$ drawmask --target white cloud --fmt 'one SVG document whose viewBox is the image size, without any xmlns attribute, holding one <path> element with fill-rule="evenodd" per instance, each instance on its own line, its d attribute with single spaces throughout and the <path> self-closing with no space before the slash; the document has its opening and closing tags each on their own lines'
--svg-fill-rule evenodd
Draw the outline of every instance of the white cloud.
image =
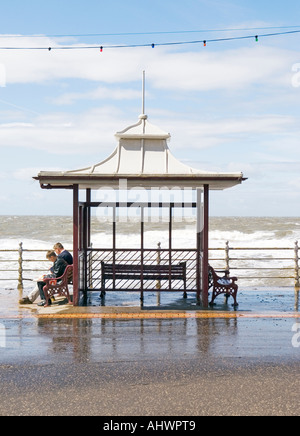
<svg viewBox="0 0 300 436">
<path fill-rule="evenodd" d="M 0 64 L 0 87 L 6 87 L 6 70 L 5 66 L 1 63 Z"/>
<path fill-rule="evenodd" d="M 225 50 L 221 52 L 208 52 L 184 53 L 180 54 L 176 53 L 169 53 L 162 57 L 154 60 L 150 68 L 149 72 L 157 87 L 162 87 L 172 89 L 199 90 L 204 91 L 223 89 L 242 89 L 248 86 L 262 84 L 269 85 L 287 83 L 287 72 L 289 72 L 292 61 L 296 55 L 284 50 L 276 49 L 264 46 L 265 47 L 241 48 L 232 50 Z M 177 74 L 172 74 L 175 70 Z"/>
<path fill-rule="evenodd" d="M 275 143 L 274 148 L 282 149 L 283 142 L 286 148 L 298 152 L 299 146 L 291 134 L 292 129 L 296 135 L 300 135 L 300 123 L 297 117 L 288 116 L 270 115 L 266 114 L 265 116 L 256 116 L 250 117 L 246 115 L 234 118 L 222 118 L 204 122 L 197 119 L 187 120 L 175 118 L 165 119 L 162 121 L 166 124 L 161 126 L 171 132 L 172 138 L 171 147 L 178 148 L 187 147 L 190 149 L 199 149 L 212 147 L 221 144 L 226 144 L 230 143 L 242 146 L 245 153 L 250 150 L 245 149 L 245 143 L 254 145 L 254 147 L 267 141 L 266 146 L 269 149 L 272 145 L 273 139 Z"/>
<path fill-rule="evenodd" d="M 146 48 L 135 48 L 107 49 L 100 53 L 99 48 L 84 50 L 32 50 L 17 51 L 17 57 L 15 50 L 1 52 L 1 63 L 5 68 L 7 84 L 14 83 L 39 83 L 55 79 L 76 78 L 108 83 L 127 83 L 133 80 L 138 80 L 143 69 L 147 69 L 147 75 L 156 87 L 177 90 L 189 90 L 236 89 L 255 84 L 274 85 L 292 80 L 292 66 L 298 58 L 296 52 L 276 48 L 265 45 L 224 50 L 220 51 L 210 51 L 209 47 L 203 48 L 200 44 L 196 50 L 181 52 L 174 48 L 158 47 L 154 49 Z M 54 47 L 58 45 L 55 41 L 45 37 L 33 39 L 19 38 L 1 38 L 1 46 L 48 47 Z"/>
<path fill-rule="evenodd" d="M 99 157 L 104 157 L 113 150 L 116 145 L 114 134 L 128 126 L 133 124 L 134 120 L 118 108 L 111 106 L 105 106 L 77 114 L 68 113 L 64 112 L 33 116 L 30 123 L 11 121 L 0 124 L 0 147 L 21 147 L 31 149 L 46 150 L 50 153 L 65 154 L 82 154 L 99 152 Z M 148 119 L 163 129 L 169 131 L 172 137 L 170 147 L 175 150 L 188 147 L 190 149 L 202 149 L 228 143 L 238 143 L 244 146 L 244 141 L 255 144 L 262 142 L 262 138 L 268 138 L 267 146 L 272 146 L 271 138 L 276 137 L 274 149 L 284 142 L 286 150 L 298 150 L 298 143 L 290 135 L 291 129 L 296 134 L 300 134 L 298 118 L 289 116 L 267 115 L 263 117 L 247 117 L 214 119 L 210 121 L 200 122 L 198 118 L 186 119 L 170 112 L 158 120 Z"/>
<path fill-rule="evenodd" d="M 21 147 L 31 149 L 47 150 L 49 153 L 66 154 L 83 154 L 95 152 L 98 150 L 100 155 L 104 150 L 110 151 L 116 144 L 114 134 L 126 126 L 126 120 L 117 109 L 110 107 L 102 107 L 104 108 L 90 110 L 84 113 L 76 114 L 58 113 L 38 116 L 34 118 L 30 124 L 24 123 L 7 123 L 0 125 L 0 147 Z M 132 120 L 128 120 L 128 124 L 132 124 Z"/>
<path fill-rule="evenodd" d="M 289 182 L 289 186 L 295 189 L 296 188 L 298 192 L 297 192 L 299 196 L 300 194 L 300 177 L 296 177 L 292 179 Z"/>
<path fill-rule="evenodd" d="M 40 172 L 41 168 L 35 167 L 26 167 L 24 168 L 20 168 L 14 171 L 10 177 L 16 180 L 23 181 L 32 181 L 32 177 Z M 61 168 L 57 168 L 59 167 L 53 168 L 54 167 L 46 169 L 44 170 L 55 171 L 59 171 L 63 169 Z"/>
<path fill-rule="evenodd" d="M 242 171 L 249 180 L 239 191 L 241 198 L 255 206 L 248 206 L 248 212 L 260 207 L 267 208 L 266 195 L 276 190 L 276 196 L 281 189 L 286 200 L 286 192 L 299 189 L 299 149 L 300 125 L 297 110 L 299 88 L 292 88 L 292 65 L 300 60 L 298 52 L 267 46 L 266 39 L 263 44 L 246 45 L 242 48 L 230 44 L 218 51 L 213 47 L 192 46 L 184 50 L 172 48 L 107 49 L 101 54 L 98 49 L 93 50 L 47 51 L 1 51 L 1 63 L 5 68 L 7 86 L 0 102 L 10 106 L 8 110 L 0 112 L 0 148 L 5 146 L 12 158 L 13 173 L 8 173 L 7 161 L 3 160 L 3 171 L 0 175 L 4 187 L 5 177 L 9 174 L 10 180 L 5 192 L 18 186 L 20 199 L 38 187 L 31 188 L 32 178 L 41 168 L 53 170 L 56 162 L 66 170 L 90 165 L 107 157 L 117 144 L 113 134 L 136 122 L 139 112 L 132 118 L 133 104 L 138 104 L 137 112 L 140 106 L 141 91 L 135 89 L 133 82 L 141 82 L 141 71 L 146 69 L 146 87 L 149 91 L 146 103 L 149 121 L 172 134 L 170 148 L 179 159 L 184 158 L 191 166 L 210 171 Z M 1 40 L 1 46 L 8 43 L 55 47 L 56 41 L 43 37 L 34 39 Z M 53 154 L 47 163 L 47 153 L 41 153 L 41 163 L 39 167 L 39 155 L 33 160 L 31 150 L 47 151 Z M 50 112 L 51 103 L 58 105 L 74 105 L 57 112 Z M 38 87 L 13 87 L 17 84 L 46 84 L 52 86 Z M 14 147 L 23 148 L 22 152 L 14 156 Z M 33 104 L 39 113 L 26 108 Z M 289 208 L 297 207 L 295 202 Z M 31 90 L 34 98 L 30 100 Z M 74 81 L 67 79 L 84 79 Z"/>
<path fill-rule="evenodd" d="M 107 88 L 103 86 L 99 86 L 95 90 L 83 93 L 66 93 L 57 98 L 53 99 L 52 102 L 59 105 L 70 105 L 79 100 L 102 100 L 106 99 L 111 100 L 125 100 L 136 99 L 141 98 L 141 92 L 136 90 L 117 88 Z"/>
<path fill-rule="evenodd" d="M 34 127 L 34 124 L 30 123 L 16 122 L 12 122 L 10 123 L 6 123 L 0 124 L 0 129 L 6 130 L 7 129 L 19 129 L 17 128 L 25 129 Z"/>
</svg>

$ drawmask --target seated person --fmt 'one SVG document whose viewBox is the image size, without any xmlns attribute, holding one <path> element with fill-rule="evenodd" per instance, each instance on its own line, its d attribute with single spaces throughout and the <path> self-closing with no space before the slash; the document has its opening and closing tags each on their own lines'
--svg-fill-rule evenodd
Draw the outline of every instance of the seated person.
<svg viewBox="0 0 300 436">
<path fill-rule="evenodd" d="M 68 264 L 62 257 L 57 256 L 55 252 L 53 251 L 48 251 L 46 256 L 49 260 L 53 262 L 53 267 L 52 265 L 51 271 L 52 273 L 50 277 L 47 276 L 43 278 L 58 278 L 62 276 Z M 46 284 L 46 283 L 42 281 L 38 281 L 38 286 L 40 294 L 41 300 L 42 300 L 38 305 L 43 307 L 46 303 L 45 297 L 44 295 L 43 288 Z M 51 300 L 50 299 L 49 304 L 51 304 Z"/>
<path fill-rule="evenodd" d="M 57 255 L 58 257 L 62 258 L 66 261 L 68 265 L 73 265 L 73 258 L 70 252 L 64 249 L 63 245 L 59 242 L 54 245 L 53 249 Z"/>
<path fill-rule="evenodd" d="M 66 263 L 64 259 L 58 259 L 58 258 L 55 252 L 51 250 L 46 253 L 46 258 L 53 262 L 53 266 L 49 269 L 49 273 L 47 275 L 43 275 L 40 279 L 37 280 L 37 284 L 33 290 L 29 293 L 27 297 L 22 298 L 19 302 L 19 304 L 32 304 L 40 295 L 42 298 L 42 305 L 46 304 L 45 303 L 45 299 L 43 291 L 43 287 L 47 284 L 42 280 L 45 278 L 56 278 L 62 276 L 68 264 Z M 42 294 L 40 293 L 42 289 Z"/>
</svg>

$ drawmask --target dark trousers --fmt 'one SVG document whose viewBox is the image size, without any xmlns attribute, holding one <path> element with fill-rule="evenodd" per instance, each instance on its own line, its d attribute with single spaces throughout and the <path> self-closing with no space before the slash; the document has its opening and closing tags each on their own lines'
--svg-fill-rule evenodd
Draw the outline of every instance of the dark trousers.
<svg viewBox="0 0 300 436">
<path fill-rule="evenodd" d="M 43 291 L 43 287 L 47 284 L 44 282 L 38 282 L 37 285 L 38 283 L 39 293 L 40 291 L 40 296 L 41 300 L 45 300 L 45 296 Z"/>
</svg>

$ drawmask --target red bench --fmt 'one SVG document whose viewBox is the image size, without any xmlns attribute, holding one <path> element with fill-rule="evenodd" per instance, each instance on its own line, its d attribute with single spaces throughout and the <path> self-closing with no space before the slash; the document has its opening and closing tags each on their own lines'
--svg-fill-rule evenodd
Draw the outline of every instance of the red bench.
<svg viewBox="0 0 300 436">
<path fill-rule="evenodd" d="M 235 282 L 239 279 L 236 277 L 229 277 L 229 270 L 221 271 L 216 271 L 224 273 L 223 277 L 218 276 L 215 270 L 209 265 L 209 289 L 213 287 L 212 299 L 210 305 L 212 306 L 216 297 L 221 294 L 225 294 L 226 302 L 227 304 L 229 296 L 232 296 L 234 300 L 233 306 L 238 306 L 237 299 L 238 286 Z"/>
<path fill-rule="evenodd" d="M 72 283 L 73 273 L 73 265 L 68 265 L 65 270 L 64 275 L 59 278 L 55 279 L 51 278 L 46 278 L 42 280 L 47 284 L 43 288 L 43 290 L 46 302 L 44 307 L 47 307 L 49 304 L 49 299 L 55 295 L 63 296 L 63 297 L 67 298 L 69 304 L 73 304 L 69 293 L 68 284 Z"/>
</svg>

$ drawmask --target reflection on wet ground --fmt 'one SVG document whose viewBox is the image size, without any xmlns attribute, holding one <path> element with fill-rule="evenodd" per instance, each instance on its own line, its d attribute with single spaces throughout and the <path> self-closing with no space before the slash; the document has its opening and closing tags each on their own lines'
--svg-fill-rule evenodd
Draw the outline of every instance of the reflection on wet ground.
<svg viewBox="0 0 300 436">
<path fill-rule="evenodd" d="M 225 311 L 263 311 L 299 311 L 299 289 L 295 288 L 275 288 L 271 290 L 267 288 L 254 288 L 256 289 L 243 290 L 238 293 L 238 299 L 239 305 L 237 309 L 232 306 L 233 300 L 229 297 L 228 304 L 224 304 L 224 295 L 219 296 L 215 301 L 214 309 Z M 189 294 L 187 299 L 182 298 L 181 293 L 161 293 L 160 295 L 156 293 L 146 293 L 145 291 L 143 310 L 198 310 L 202 308 L 198 305 L 194 294 Z M 94 307 L 113 307 L 117 308 L 140 307 L 139 293 L 107 293 L 105 299 L 101 299 L 98 292 L 94 293 L 90 292 L 87 297 L 86 304 L 89 308 Z"/>
<path fill-rule="evenodd" d="M 45 364 L 64 362 L 109 362 L 125 360 L 130 361 L 141 360 L 198 358 L 202 359 L 210 358 L 217 359 L 222 358 L 299 359 L 299 349 L 292 346 L 292 327 L 298 320 L 289 318 L 285 319 L 218 319 L 122 320 L 96 319 L 44 319 L 28 318 L 26 319 L 3 320 L 1 325 L 5 327 L 6 341 L 5 348 L 0 348 L 0 363 L 22 363 L 27 362 Z"/>
<path fill-rule="evenodd" d="M 161 319 L 60 319 L 56 318 L 44 319 L 36 316 L 37 312 L 32 307 L 20 308 L 17 303 L 17 295 L 12 292 L 10 296 L 0 291 L 0 363 L 36 361 L 40 363 L 64 362 L 113 361 L 142 359 L 147 360 L 151 359 L 216 358 L 266 357 L 271 358 L 299 358 L 299 348 L 293 347 L 291 341 L 296 332 L 295 325 L 300 325 L 298 293 L 291 289 L 278 289 L 271 291 L 242 291 L 239 295 L 240 305 L 236 313 L 231 305 L 225 306 L 221 297 L 211 313 L 220 313 L 221 317 L 209 318 Z M 189 297 L 187 301 L 177 297 L 173 300 L 166 301 L 165 308 L 178 311 L 191 310 L 194 305 L 194 297 Z M 92 306 L 82 309 L 88 311 L 128 311 L 128 296 L 115 307 L 97 307 L 97 295 L 92 296 Z M 222 317 L 222 313 L 226 314 L 250 314 L 250 318 Z M 273 313 L 277 315 L 273 318 L 268 316 Z M 147 308 L 139 312 L 147 313 Z M 258 318 L 251 315 L 260 314 Z M 156 306 L 157 311 L 162 308 Z"/>
<path fill-rule="evenodd" d="M 41 318 L 36 307 L 18 307 L 16 294 L 12 291 L 10 296 L 0 291 L 0 415 L 41 415 L 170 416 L 299 414 L 299 389 L 300 315 L 298 309 L 298 298 L 293 289 L 279 289 L 271 291 L 240 292 L 239 297 L 240 306 L 236 312 L 230 305 L 224 306 L 222 297 L 210 311 L 195 311 L 193 296 L 184 301 L 180 298 L 163 300 L 166 312 L 152 303 L 142 310 L 137 305 L 132 307 L 127 295 L 122 297 L 116 306 L 108 306 L 111 296 L 106 299 L 106 306 L 100 306 L 96 295 L 91 298 L 92 306 L 79 308 L 84 312 L 79 314 L 76 308 L 64 308 L 58 315 L 54 307 L 43 313 L 52 313 L 52 318 Z M 192 314 L 192 317 L 123 319 L 101 318 L 103 314 L 127 313 L 142 316 L 151 312 L 150 307 L 155 313 L 167 313 Z M 95 318 L 81 318 L 91 312 L 99 316 Z M 68 318 L 72 313 L 79 316 Z M 206 315 L 199 318 L 194 315 Z"/>
</svg>

